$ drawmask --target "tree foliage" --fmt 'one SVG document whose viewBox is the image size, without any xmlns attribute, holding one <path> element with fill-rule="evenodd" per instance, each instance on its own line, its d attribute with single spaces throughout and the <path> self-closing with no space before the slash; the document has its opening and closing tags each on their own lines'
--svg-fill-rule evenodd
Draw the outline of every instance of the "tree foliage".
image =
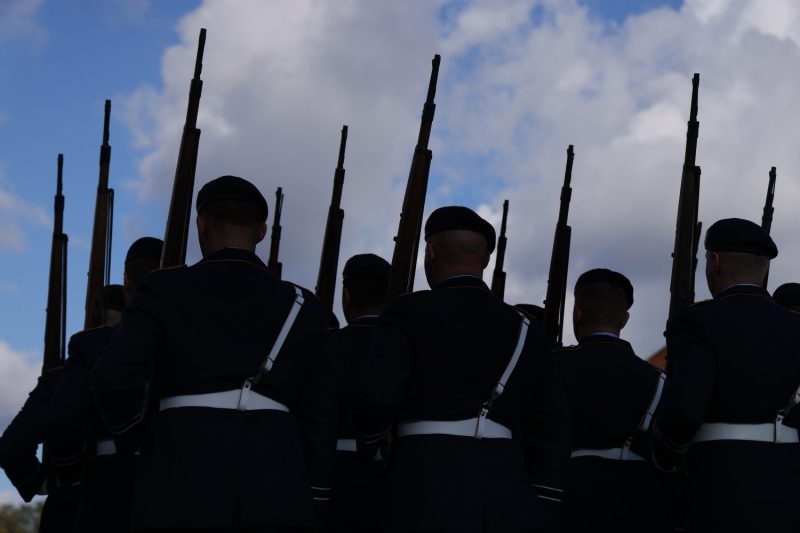
<svg viewBox="0 0 800 533">
<path fill-rule="evenodd" d="M 32 504 L 26 504 L 16 505 L 6 504 L 0 505 L 0 533 L 36 533 L 38 529 L 43 500 Z"/>
</svg>

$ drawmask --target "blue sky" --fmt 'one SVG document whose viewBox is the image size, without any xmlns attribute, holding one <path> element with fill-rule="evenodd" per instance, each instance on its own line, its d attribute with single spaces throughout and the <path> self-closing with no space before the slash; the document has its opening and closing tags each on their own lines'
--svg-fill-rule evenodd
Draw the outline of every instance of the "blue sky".
<svg viewBox="0 0 800 533">
<path fill-rule="evenodd" d="M 566 145 L 575 144 L 571 281 L 583 270 L 600 265 L 628 272 L 637 290 L 637 306 L 628 329 L 635 347 L 645 356 L 660 347 L 666 308 L 671 243 L 692 72 L 702 71 L 699 161 L 704 167 L 700 218 L 759 217 L 768 167 L 779 166 L 774 232 L 786 242 L 795 238 L 788 221 L 793 199 L 800 198 L 800 185 L 790 177 L 798 158 L 794 145 L 783 142 L 793 130 L 795 73 L 800 72 L 800 15 L 791 0 L 766 4 L 748 0 L 735 6 L 707 0 L 585 1 L 513 0 L 392 3 L 350 1 L 336 4 L 306 0 L 285 3 L 116 0 L 101 3 L 90 1 L 13 0 L 0 3 L 0 254 L 0 378 L 25 375 L 19 360 L 35 371 L 40 362 L 51 232 L 52 201 L 58 152 L 65 154 L 66 231 L 69 235 L 68 334 L 81 330 L 104 101 L 112 98 L 111 185 L 117 192 L 111 280 L 120 280 L 125 249 L 137 236 L 162 234 L 198 29 L 208 27 L 198 181 L 228 172 L 254 178 L 270 201 L 278 184 L 286 191 L 283 259 L 285 276 L 313 288 L 341 123 L 350 124 L 344 204 L 346 212 L 341 265 L 348 254 L 372 250 L 389 257 L 405 180 L 433 52 L 444 55 L 432 144 L 434 155 L 427 211 L 446 202 L 470 205 L 497 224 L 502 198 L 511 198 L 507 267 L 509 299 L 534 302 L 542 299 Z M 0 426 L 18 408 L 32 382 L 0 396 Z M 771 275 L 775 282 L 790 281 L 792 262 L 776 263 Z M 189 259 L 199 255 L 193 242 Z"/>
</svg>

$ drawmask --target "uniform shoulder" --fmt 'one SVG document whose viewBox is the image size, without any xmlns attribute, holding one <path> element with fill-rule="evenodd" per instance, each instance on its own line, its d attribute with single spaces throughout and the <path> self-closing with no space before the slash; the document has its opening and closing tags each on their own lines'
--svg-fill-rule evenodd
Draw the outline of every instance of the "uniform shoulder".
<svg viewBox="0 0 800 533">
<path fill-rule="evenodd" d="M 68 346 L 68 351 L 71 358 L 88 351 L 95 351 L 105 346 L 116 329 L 108 326 L 97 326 L 99 327 L 89 328 L 73 334 L 70 338 Z"/>
<path fill-rule="evenodd" d="M 75 333 L 70 337 L 69 342 L 70 344 L 75 343 L 81 343 L 89 341 L 99 336 L 105 336 L 113 329 L 109 326 L 102 325 L 104 326 L 99 326 L 85 329 Z"/>
</svg>

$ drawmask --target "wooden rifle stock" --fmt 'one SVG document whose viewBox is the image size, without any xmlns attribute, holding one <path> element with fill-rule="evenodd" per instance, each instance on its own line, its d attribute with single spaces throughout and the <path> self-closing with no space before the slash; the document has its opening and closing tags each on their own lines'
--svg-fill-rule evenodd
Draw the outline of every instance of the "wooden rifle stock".
<svg viewBox="0 0 800 533">
<path fill-rule="evenodd" d="M 571 227 L 567 224 L 572 190 L 570 186 L 574 156 L 573 145 L 569 145 L 567 151 L 567 158 L 564 181 L 561 191 L 559 214 L 555 232 L 549 272 L 547 290 L 544 305 L 544 325 L 545 337 L 551 347 L 562 346 L 563 322 L 567 285 L 567 281 L 571 236 Z"/>
<path fill-rule="evenodd" d="M 506 199 L 503 204 L 503 212 L 501 224 L 501 228 L 497 243 L 496 259 L 491 288 L 493 294 L 502 300 L 504 297 L 506 274 L 503 270 L 505 254 L 507 243 L 506 233 L 507 223 L 507 218 L 509 206 L 509 201 Z"/>
<path fill-rule="evenodd" d="M 437 53 L 432 60 L 432 70 L 426 100 L 423 109 L 419 134 L 408 178 L 392 260 L 386 299 L 387 303 L 399 295 L 413 290 L 414 277 L 429 173 L 432 155 L 428 147 L 435 110 L 434 101 L 441 57 Z"/>
<path fill-rule="evenodd" d="M 282 263 L 278 262 L 282 229 L 280 222 L 282 211 L 283 200 L 284 196 L 282 192 L 282 188 L 278 187 L 276 191 L 276 200 L 274 212 L 274 219 L 271 236 L 270 251 L 267 267 L 278 279 L 282 279 Z"/>
<path fill-rule="evenodd" d="M 687 124 L 687 140 L 681 182 L 677 215 L 670 291 L 670 303 L 667 328 L 678 313 L 687 308 L 694 302 L 694 283 L 700 234 L 702 227 L 698 220 L 699 198 L 701 169 L 696 164 L 696 155 L 699 126 L 697 119 L 698 103 L 699 74 L 695 73 L 692 80 L 693 86 L 689 120 Z"/>
<path fill-rule="evenodd" d="M 197 127 L 197 119 L 203 83 L 200 77 L 202 70 L 202 62 L 206 37 L 206 31 L 203 27 L 200 31 L 194 74 L 190 84 L 189 98 L 185 123 L 180 146 L 166 228 L 161 263 L 161 267 L 170 267 L 185 264 L 187 246 L 196 168 L 199 147 L 200 131 Z"/>
<path fill-rule="evenodd" d="M 62 366 L 64 362 L 66 342 L 67 252 L 68 237 L 63 231 L 64 197 L 62 193 L 63 154 L 58 154 L 57 187 L 54 204 L 54 226 L 51 251 L 44 342 L 44 348 L 42 374 Z"/>
<path fill-rule="evenodd" d="M 348 126 L 344 125 L 341 131 L 341 135 L 337 166 L 335 170 L 332 198 L 328 214 L 315 293 L 320 300 L 326 312 L 326 317 L 330 317 L 333 310 L 333 303 L 334 299 L 344 213 L 340 206 L 342 197 L 345 174 L 345 170 L 343 166 L 347 140 Z"/>
<path fill-rule="evenodd" d="M 86 311 L 84 327 L 88 329 L 105 324 L 105 304 L 103 294 L 103 288 L 109 283 L 113 217 L 114 190 L 108 188 L 111 151 L 109 143 L 109 126 L 111 106 L 111 101 L 106 99 L 105 104 L 103 139 L 100 151 L 98 187 L 97 191 L 87 284 L 86 301 Z"/>
<path fill-rule="evenodd" d="M 768 189 L 762 216 L 762 228 L 768 235 L 770 234 L 774 211 L 773 204 L 775 190 L 776 176 L 776 167 L 771 167 L 769 175 Z M 767 285 L 768 285 L 769 271 L 767 271 L 763 285 L 766 290 Z"/>
</svg>

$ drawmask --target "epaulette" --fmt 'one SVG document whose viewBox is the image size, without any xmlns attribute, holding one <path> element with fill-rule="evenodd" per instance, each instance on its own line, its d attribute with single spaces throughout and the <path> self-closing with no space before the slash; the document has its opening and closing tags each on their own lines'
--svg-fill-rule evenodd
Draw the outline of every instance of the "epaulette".
<svg viewBox="0 0 800 533">
<path fill-rule="evenodd" d="M 709 303 L 714 302 L 714 299 L 704 299 L 706 300 L 697 301 L 690 305 L 690 307 L 693 307 Z"/>
<path fill-rule="evenodd" d="M 552 353 L 559 352 L 574 351 L 579 349 L 582 347 L 579 345 L 573 345 L 569 346 L 566 346 L 555 348 L 551 350 Z"/>
</svg>

